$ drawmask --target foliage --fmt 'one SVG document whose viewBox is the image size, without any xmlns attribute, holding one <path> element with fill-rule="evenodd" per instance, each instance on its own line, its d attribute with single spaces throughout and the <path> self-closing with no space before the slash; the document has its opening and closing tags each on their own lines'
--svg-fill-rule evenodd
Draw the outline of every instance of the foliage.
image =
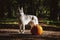
<svg viewBox="0 0 60 40">
<path fill-rule="evenodd" d="M 13 19 L 17 19 L 16 13 L 17 9 L 18 6 L 22 7 L 23 5 L 24 9 L 25 14 L 30 14 L 35 15 L 39 18 L 45 19 L 48 20 L 56 21 L 60 21 L 60 0 L 0 0 L 0 22 L 2 20 Z"/>
</svg>

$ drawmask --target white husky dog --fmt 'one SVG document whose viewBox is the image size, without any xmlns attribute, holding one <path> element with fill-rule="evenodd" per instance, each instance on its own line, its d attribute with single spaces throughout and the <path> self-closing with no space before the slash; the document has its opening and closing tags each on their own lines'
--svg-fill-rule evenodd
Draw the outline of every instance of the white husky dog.
<svg viewBox="0 0 60 40">
<path fill-rule="evenodd" d="M 18 8 L 19 13 L 17 13 L 21 16 L 18 16 L 19 24 L 21 34 L 22 33 L 26 32 L 25 31 L 25 25 L 30 24 L 28 23 L 33 22 L 35 26 L 36 25 L 38 24 L 38 18 L 36 16 L 32 15 L 28 15 L 24 14 L 23 7 L 21 8 L 22 9 Z M 23 28 L 23 29 L 22 30 L 22 28 Z"/>
</svg>

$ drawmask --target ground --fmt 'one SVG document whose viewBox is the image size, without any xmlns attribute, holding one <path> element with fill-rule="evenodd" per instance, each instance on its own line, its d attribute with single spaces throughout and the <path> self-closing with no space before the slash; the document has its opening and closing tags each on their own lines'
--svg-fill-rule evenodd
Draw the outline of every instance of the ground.
<svg viewBox="0 0 60 40">
<path fill-rule="evenodd" d="M 14 38 L 12 39 L 17 39 L 17 38 L 22 40 L 37 40 L 38 38 L 38 40 L 42 39 L 40 40 L 44 39 L 42 40 L 50 39 L 51 40 L 51 39 L 55 40 L 53 39 L 59 40 L 60 38 L 60 32 L 58 31 L 46 31 L 44 30 L 42 35 L 32 35 L 30 31 L 31 30 L 25 30 L 25 33 L 23 34 L 19 33 L 19 29 L 0 29 L 0 37 L 1 39 L 5 38 L 6 40 L 6 37 L 9 37 L 9 39 Z M 10 36 L 11 36 L 11 37 L 10 38 Z M 34 39 L 32 39 L 32 38 L 33 38 Z"/>
</svg>

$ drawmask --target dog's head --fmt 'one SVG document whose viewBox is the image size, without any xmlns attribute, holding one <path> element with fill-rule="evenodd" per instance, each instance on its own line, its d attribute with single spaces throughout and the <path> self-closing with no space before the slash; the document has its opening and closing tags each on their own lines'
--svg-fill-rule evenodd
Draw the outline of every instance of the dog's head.
<svg viewBox="0 0 60 40">
<path fill-rule="evenodd" d="M 19 16 L 24 15 L 23 8 L 24 7 L 19 8 L 21 7 L 18 7 L 17 12 L 17 16 Z"/>
<path fill-rule="evenodd" d="M 23 7 L 19 8 L 21 7 L 18 7 L 18 11 L 21 13 L 23 13 Z"/>
</svg>

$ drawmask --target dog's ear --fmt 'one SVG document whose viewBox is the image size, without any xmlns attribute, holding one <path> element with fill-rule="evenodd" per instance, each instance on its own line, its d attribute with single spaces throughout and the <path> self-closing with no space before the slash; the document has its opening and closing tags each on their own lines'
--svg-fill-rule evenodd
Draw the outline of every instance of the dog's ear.
<svg viewBox="0 0 60 40">
<path fill-rule="evenodd" d="M 23 12 L 23 7 L 21 7 L 20 12 L 24 13 Z"/>
<path fill-rule="evenodd" d="M 19 13 L 21 11 L 19 6 L 18 9 Z"/>
<path fill-rule="evenodd" d="M 23 10 L 23 7 L 21 7 L 21 10 Z"/>
<path fill-rule="evenodd" d="M 20 10 L 20 7 L 18 7 L 19 12 L 22 13 L 23 13 L 23 8 L 22 6 Z"/>
</svg>

